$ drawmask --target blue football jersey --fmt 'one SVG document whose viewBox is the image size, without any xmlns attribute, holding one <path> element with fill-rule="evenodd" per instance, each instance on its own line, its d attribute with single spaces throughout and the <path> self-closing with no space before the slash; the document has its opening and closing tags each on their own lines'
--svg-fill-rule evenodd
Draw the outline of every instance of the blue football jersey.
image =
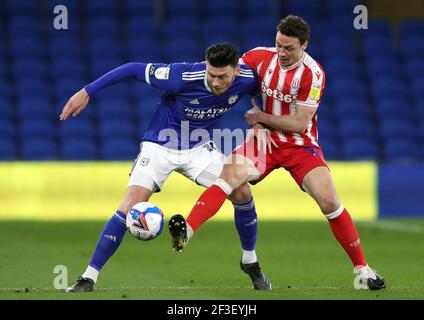
<svg viewBox="0 0 424 320">
<path fill-rule="evenodd" d="M 235 78 L 232 84 L 226 92 L 220 95 L 214 95 L 208 85 L 206 73 L 206 62 L 195 63 L 153 64 L 147 64 L 143 80 L 148 84 L 154 87 L 165 91 L 157 105 L 155 112 L 145 133 L 142 141 L 151 141 L 175 149 L 185 149 L 192 148 L 199 144 L 199 134 L 204 138 L 206 132 L 212 141 L 212 130 L 217 120 L 233 107 L 245 94 L 253 96 L 259 94 L 258 77 L 248 66 L 241 65 L 241 71 Z"/>
</svg>

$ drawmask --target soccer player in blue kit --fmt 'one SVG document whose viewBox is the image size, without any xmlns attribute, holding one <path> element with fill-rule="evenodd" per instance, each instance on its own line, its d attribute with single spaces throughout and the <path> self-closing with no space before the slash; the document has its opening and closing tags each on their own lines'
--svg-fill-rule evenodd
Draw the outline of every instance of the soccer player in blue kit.
<svg viewBox="0 0 424 320">
<path fill-rule="evenodd" d="M 93 292 L 100 270 L 118 248 L 126 232 L 126 215 L 132 206 L 139 202 L 148 201 L 152 194 L 160 191 L 165 181 L 174 170 L 200 185 L 208 187 L 214 183 L 221 173 L 225 159 L 224 155 L 217 149 L 212 140 L 212 130 L 217 120 L 233 107 L 245 95 L 257 95 L 259 90 L 257 75 L 248 67 L 239 65 L 239 50 L 227 42 L 210 46 L 205 53 L 206 62 L 165 64 L 155 63 L 128 63 L 109 72 L 86 86 L 70 98 L 64 107 L 59 120 L 65 120 L 72 116 L 77 116 L 87 105 L 89 101 L 99 90 L 116 83 L 130 78 L 138 80 L 165 91 L 160 100 L 140 145 L 140 152 L 131 171 L 127 190 L 123 200 L 102 231 L 86 270 L 71 287 L 67 288 L 66 292 Z M 233 204 L 235 212 L 235 221 L 242 247 L 241 269 L 249 276 L 256 290 L 271 290 L 271 283 L 260 269 L 255 250 L 257 227 L 257 217 L 254 203 L 249 190 L 239 189 L 228 197 Z M 255 136 L 266 144 L 270 141 L 263 130 L 256 130 Z"/>
</svg>

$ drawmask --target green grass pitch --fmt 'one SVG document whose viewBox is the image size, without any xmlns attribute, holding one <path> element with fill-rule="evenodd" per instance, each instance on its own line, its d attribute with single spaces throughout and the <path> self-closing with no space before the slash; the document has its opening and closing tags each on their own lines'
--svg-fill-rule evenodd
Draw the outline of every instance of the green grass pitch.
<svg viewBox="0 0 424 320">
<path fill-rule="evenodd" d="M 94 293 L 68 294 L 54 288 L 53 283 L 58 274 L 53 272 L 56 265 L 65 265 L 68 271 L 68 280 L 70 284 L 83 272 L 91 255 L 104 222 L 22 222 L 0 221 L 0 299 L 142 299 L 173 300 L 222 299 L 241 300 L 312 299 L 424 299 L 424 220 L 388 220 L 357 224 L 361 239 L 369 264 L 387 279 L 388 286 L 386 290 L 376 292 L 353 289 L 353 269 L 349 260 L 334 238 L 326 222 L 278 221 L 260 221 L 257 246 L 257 251 L 262 268 L 272 281 L 273 289 L 270 293 L 254 291 L 248 278 L 239 268 L 240 251 L 239 243 L 233 222 L 209 222 L 200 229 L 183 253 L 172 252 L 170 245 L 170 237 L 166 229 L 159 238 L 148 242 L 138 241 L 127 234 L 120 248 L 103 269 Z"/>
</svg>

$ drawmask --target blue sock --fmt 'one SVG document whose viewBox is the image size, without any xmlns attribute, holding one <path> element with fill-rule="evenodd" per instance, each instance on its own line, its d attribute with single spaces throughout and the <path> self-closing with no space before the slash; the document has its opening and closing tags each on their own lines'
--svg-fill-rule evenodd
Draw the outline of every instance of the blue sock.
<svg viewBox="0 0 424 320">
<path fill-rule="evenodd" d="M 118 210 L 111 218 L 106 225 L 103 230 L 100 236 L 95 250 L 93 254 L 89 263 L 90 266 L 100 271 L 109 258 L 113 255 L 119 246 L 124 236 L 127 229 L 125 221 L 126 217 L 124 213 Z"/>
<path fill-rule="evenodd" d="M 233 204 L 235 211 L 235 222 L 237 230 L 238 231 L 243 251 L 244 250 L 250 251 L 255 250 L 257 232 L 257 216 L 254 202 L 252 197 L 249 202 L 244 204 Z"/>
</svg>

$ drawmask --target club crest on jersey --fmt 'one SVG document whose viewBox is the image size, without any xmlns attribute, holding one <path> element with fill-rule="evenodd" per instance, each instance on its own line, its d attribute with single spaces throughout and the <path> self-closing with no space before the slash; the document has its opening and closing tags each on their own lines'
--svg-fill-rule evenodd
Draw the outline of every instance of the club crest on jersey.
<svg viewBox="0 0 424 320">
<path fill-rule="evenodd" d="M 238 99 L 238 95 L 233 95 L 229 97 L 228 100 L 228 104 L 230 105 L 234 104 L 237 100 Z"/>
<path fill-rule="evenodd" d="M 147 166 L 149 162 L 149 158 L 141 158 L 140 161 L 140 165 L 143 166 Z"/>
<path fill-rule="evenodd" d="M 170 69 L 169 67 L 161 67 L 157 69 L 156 69 L 155 73 L 155 77 L 159 80 L 165 80 L 169 79 L 169 75 Z"/>
</svg>

